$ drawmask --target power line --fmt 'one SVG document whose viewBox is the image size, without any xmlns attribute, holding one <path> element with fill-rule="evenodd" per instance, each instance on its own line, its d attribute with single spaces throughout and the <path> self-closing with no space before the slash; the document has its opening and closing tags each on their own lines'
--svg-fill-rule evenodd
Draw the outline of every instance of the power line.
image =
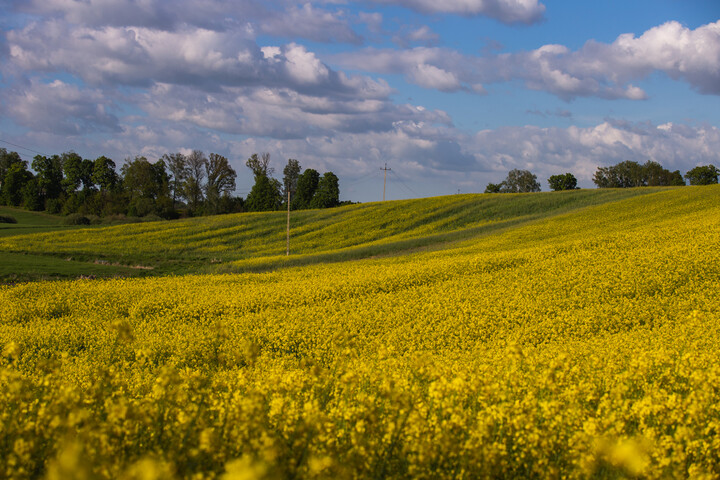
<svg viewBox="0 0 720 480">
<path fill-rule="evenodd" d="M 411 188 L 400 179 L 395 172 L 391 172 L 397 180 L 401 185 L 402 186 L 417 198 L 421 196 Z"/>
<path fill-rule="evenodd" d="M 27 151 L 41 155 L 46 156 L 46 154 L 37 151 L 17 144 L 1 139 L 0 138 L 0 142 L 2 142 Z"/>
<path fill-rule="evenodd" d="M 377 177 L 378 173 L 375 171 L 373 171 L 361 177 L 352 182 L 343 184 L 344 187 L 350 187 L 355 185 L 361 183 L 365 182 L 373 178 Z"/>
</svg>

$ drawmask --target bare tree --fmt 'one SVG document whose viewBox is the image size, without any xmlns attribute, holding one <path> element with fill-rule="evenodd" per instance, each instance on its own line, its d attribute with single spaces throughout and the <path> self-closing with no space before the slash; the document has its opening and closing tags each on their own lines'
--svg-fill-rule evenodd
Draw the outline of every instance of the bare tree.
<svg viewBox="0 0 720 480">
<path fill-rule="evenodd" d="M 270 176 L 274 172 L 273 168 L 269 166 L 270 160 L 270 154 L 267 152 L 263 152 L 259 158 L 257 154 L 253 154 L 246 162 L 246 166 L 252 170 L 255 177 L 262 176 Z"/>
<path fill-rule="evenodd" d="M 183 190 L 188 201 L 191 211 L 197 211 L 204 200 L 203 195 L 204 186 L 203 182 L 205 178 L 207 159 L 202 151 L 198 150 L 194 150 L 186 157 L 187 165 L 187 176 L 185 181 Z"/>
<path fill-rule="evenodd" d="M 235 190 L 235 180 L 237 175 L 234 169 L 230 166 L 226 157 L 214 153 L 210 153 L 209 158 L 205 165 L 207 174 L 207 184 L 205 189 L 206 197 L 206 202 L 209 213 L 219 213 L 219 208 L 220 200 L 223 195 L 227 195 Z"/>
</svg>

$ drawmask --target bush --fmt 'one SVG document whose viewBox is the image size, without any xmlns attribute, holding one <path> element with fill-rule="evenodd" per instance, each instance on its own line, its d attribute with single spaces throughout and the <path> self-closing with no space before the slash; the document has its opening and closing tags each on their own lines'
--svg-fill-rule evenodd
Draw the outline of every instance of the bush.
<svg viewBox="0 0 720 480">
<path fill-rule="evenodd" d="M 149 222 L 162 221 L 165 220 L 161 217 L 155 214 L 148 214 L 140 219 L 141 222 Z"/>
<path fill-rule="evenodd" d="M 7 215 L 0 215 L 0 223 L 15 224 L 17 223 L 17 221 L 13 216 Z"/>
<path fill-rule="evenodd" d="M 65 217 L 62 224 L 69 225 L 91 225 L 91 220 L 85 216 L 80 214 L 72 214 Z"/>
</svg>

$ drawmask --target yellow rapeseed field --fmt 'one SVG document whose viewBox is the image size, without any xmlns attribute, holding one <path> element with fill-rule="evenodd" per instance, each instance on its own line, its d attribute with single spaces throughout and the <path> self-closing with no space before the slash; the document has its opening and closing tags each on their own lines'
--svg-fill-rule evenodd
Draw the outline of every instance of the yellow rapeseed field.
<svg viewBox="0 0 720 480">
<path fill-rule="evenodd" d="M 720 187 L 687 187 L 660 191 L 558 215 L 448 245 L 445 249 L 356 261 L 282 269 L 269 273 L 43 282 L 0 287 L 0 478 L 96 479 L 465 478 L 720 478 Z"/>
</svg>

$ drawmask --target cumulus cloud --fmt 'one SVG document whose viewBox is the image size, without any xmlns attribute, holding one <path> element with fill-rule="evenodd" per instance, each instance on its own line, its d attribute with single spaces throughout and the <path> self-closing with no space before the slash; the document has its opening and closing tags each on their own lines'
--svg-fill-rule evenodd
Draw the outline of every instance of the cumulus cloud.
<svg viewBox="0 0 720 480">
<path fill-rule="evenodd" d="M 66 24 L 55 21 L 34 23 L 19 31 L 12 31 L 7 34 L 11 63 L 24 71 L 68 72 L 93 85 L 123 84 L 148 87 L 157 82 L 193 86 L 209 90 L 215 90 L 224 86 L 283 86 L 325 95 L 387 96 L 391 89 L 383 82 L 364 77 L 349 76 L 331 69 L 303 46 L 292 43 L 286 46 L 262 49 L 242 32 L 221 32 L 191 27 L 173 32 L 134 27 L 71 28 Z"/>
<path fill-rule="evenodd" d="M 452 73 L 437 67 L 423 63 L 417 65 L 407 74 L 411 82 L 423 87 L 428 88 L 437 89 L 443 91 L 454 91 L 460 89 L 460 83 L 455 75 Z"/>
<path fill-rule="evenodd" d="M 332 135 L 338 132 L 366 133 L 372 131 L 392 130 L 395 122 L 410 121 L 433 125 L 451 125 L 451 120 L 445 112 L 420 108 L 409 105 L 396 105 L 383 99 L 331 98 L 306 95 L 284 88 L 229 88 L 220 92 L 207 94 L 185 87 L 163 84 L 155 87 L 139 101 L 139 105 L 154 118 L 184 123 L 229 133 L 287 139 L 321 135 Z"/>
<path fill-rule="evenodd" d="M 113 106 L 106 96 L 100 90 L 82 89 L 75 85 L 56 80 L 49 83 L 34 81 L 23 87 L 17 87 L 6 96 L 5 102 L 14 120 L 31 129 L 63 135 L 79 135 L 101 131 L 110 131 L 117 132 L 120 128 L 118 118 L 109 112 Z"/>
<path fill-rule="evenodd" d="M 369 48 L 337 56 L 336 61 L 342 65 L 374 72 L 403 74 L 411 82 L 424 87 L 447 90 L 449 83 L 427 81 L 427 75 L 418 75 L 418 69 L 431 73 L 433 67 L 455 77 L 463 85 L 484 84 L 522 80 L 529 89 L 546 91 L 566 100 L 581 97 L 640 100 L 647 98 L 646 93 L 631 81 L 644 79 L 653 72 L 663 72 L 672 78 L 685 81 L 704 94 L 720 94 L 720 21 L 691 30 L 673 21 L 650 29 L 637 38 L 631 34 L 620 35 L 611 45 L 591 41 L 575 52 L 562 45 L 544 45 L 532 51 L 480 56 L 469 56 L 450 49 L 421 47 L 403 50 Z"/>
<path fill-rule="evenodd" d="M 446 0 L 442 1 L 430 0 L 372 0 L 376 3 L 398 5 L 425 13 L 446 13 L 470 16 L 480 15 L 487 16 L 508 24 L 515 23 L 531 24 L 542 20 L 545 10 L 545 6 L 536 0 Z"/>
</svg>

